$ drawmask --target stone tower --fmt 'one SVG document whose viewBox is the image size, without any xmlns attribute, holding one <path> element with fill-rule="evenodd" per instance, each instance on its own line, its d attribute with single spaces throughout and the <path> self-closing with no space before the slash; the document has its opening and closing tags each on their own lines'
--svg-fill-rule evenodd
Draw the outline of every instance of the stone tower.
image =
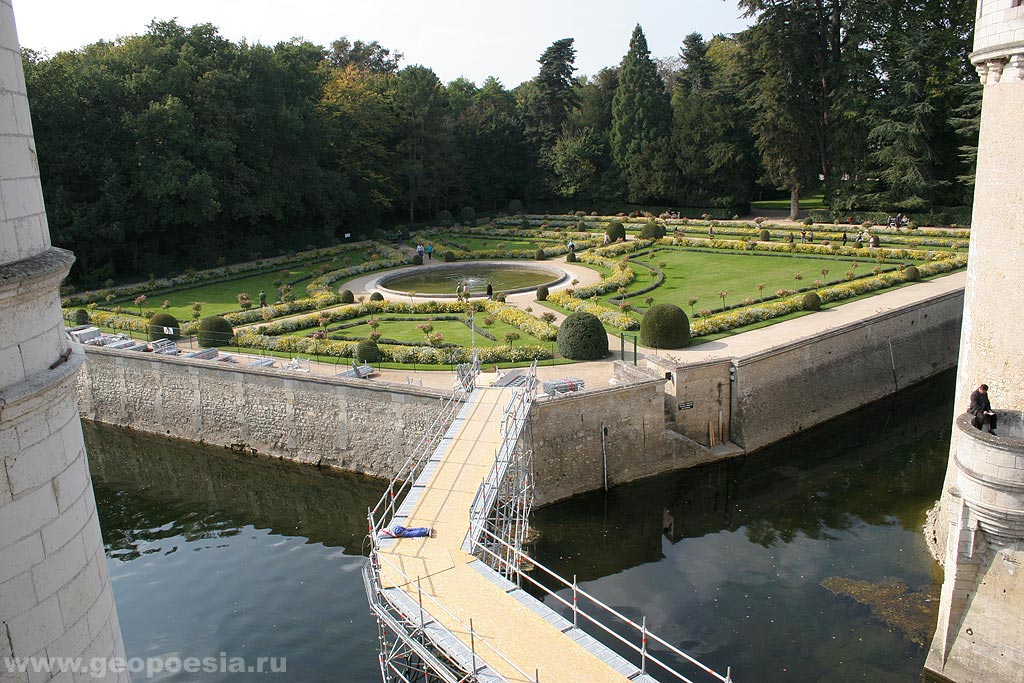
<svg viewBox="0 0 1024 683">
<path fill-rule="evenodd" d="M 978 0 L 973 62 L 984 86 L 977 174 L 958 374 L 950 463 L 940 506 L 938 537 L 945 535 L 944 576 L 937 629 L 925 668 L 957 683 L 977 681 L 1024 681 L 1024 514 L 1024 304 L 1024 186 L 1020 171 L 1024 153 L 1024 3 L 1020 0 Z M 990 397 L 999 415 L 998 437 L 973 428 L 965 412 L 971 391 L 983 383 L 988 384 Z"/>
<path fill-rule="evenodd" d="M 0 466 L 0 678 L 4 681 L 47 681 L 50 674 L 7 672 L 6 657 L 49 658 L 57 657 L 124 658 L 124 651 L 105 560 L 73 384 L 83 355 L 72 353 L 65 338 L 58 298 L 59 285 L 73 263 L 72 253 L 51 246 L 41 190 L 24 77 L 11 0 L 0 0 Z M 81 680 L 67 671 L 53 673 L 52 680 Z M 127 674 L 109 674 L 98 680 L 128 680 Z"/>
</svg>

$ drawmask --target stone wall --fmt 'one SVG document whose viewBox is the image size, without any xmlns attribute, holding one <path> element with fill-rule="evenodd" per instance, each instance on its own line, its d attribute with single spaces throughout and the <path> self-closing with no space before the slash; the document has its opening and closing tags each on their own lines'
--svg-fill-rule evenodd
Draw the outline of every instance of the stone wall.
<svg viewBox="0 0 1024 683">
<path fill-rule="evenodd" d="M 184 439 L 256 452 L 306 463 L 389 477 L 433 421 L 447 394 L 429 389 L 396 387 L 376 382 L 301 375 L 282 370 L 241 367 L 218 362 L 183 359 L 86 347 L 87 361 L 79 375 L 77 388 L 81 415 L 88 419 Z"/>
<path fill-rule="evenodd" d="M 634 383 L 555 398 L 541 398 L 534 405 L 532 413 L 533 426 L 536 503 L 542 505 L 604 487 L 606 469 L 608 487 L 657 474 L 679 467 L 666 438 L 663 381 L 644 376 Z"/>
</svg>

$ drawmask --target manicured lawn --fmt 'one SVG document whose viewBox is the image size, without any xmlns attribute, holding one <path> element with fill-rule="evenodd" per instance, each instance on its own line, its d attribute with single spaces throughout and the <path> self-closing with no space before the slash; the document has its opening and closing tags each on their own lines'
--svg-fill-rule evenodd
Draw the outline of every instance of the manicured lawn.
<svg viewBox="0 0 1024 683">
<path fill-rule="evenodd" d="M 723 306 L 719 291 L 726 291 L 725 304 L 734 305 L 747 298 L 758 299 L 763 296 L 772 296 L 780 289 L 795 290 L 812 285 L 815 280 L 832 281 L 842 280 L 845 272 L 851 269 L 851 261 L 847 259 L 719 253 L 677 250 L 660 250 L 655 253 L 653 260 L 644 258 L 645 262 L 664 263 L 665 280 L 662 285 L 649 293 L 631 300 L 634 305 L 646 307 L 642 300 L 648 296 L 654 297 L 654 303 L 674 303 L 690 314 L 691 310 L 688 299 L 694 296 L 697 300 L 692 310 L 713 309 Z M 858 277 L 870 274 L 876 263 L 862 260 L 854 271 Z M 763 295 L 756 285 L 760 283 L 764 283 Z M 829 274 L 824 276 L 821 269 L 829 269 Z M 794 277 L 798 274 L 802 275 L 800 281 Z"/>
<path fill-rule="evenodd" d="M 767 200 L 751 202 L 752 211 L 756 212 L 757 209 L 764 209 L 787 210 L 790 208 L 790 198 L 781 198 L 779 199 Z M 826 208 L 823 194 L 816 194 L 800 198 L 800 208 L 805 210 Z"/>
<path fill-rule="evenodd" d="M 424 332 L 416 326 L 427 321 L 422 320 L 392 321 L 387 320 L 381 322 L 377 330 L 382 335 L 382 339 L 394 339 L 399 341 L 416 342 L 424 341 Z M 504 336 L 507 332 L 517 332 L 521 338 L 514 343 L 532 345 L 542 342 L 507 324 L 497 321 L 489 328 L 482 323 L 483 316 L 476 316 L 477 328 L 485 330 L 496 337 L 498 341 L 492 341 L 480 334 L 475 335 L 476 346 L 492 346 L 505 345 Z M 434 320 L 428 324 L 433 325 L 433 331 L 443 333 L 443 343 L 452 343 L 469 347 L 472 342 L 472 332 L 468 326 L 459 321 Z M 370 326 L 359 326 L 337 331 L 349 337 L 366 336 L 372 331 Z"/>
<path fill-rule="evenodd" d="M 264 290 L 269 304 L 277 300 L 277 289 L 273 283 L 278 279 L 285 283 L 307 278 L 293 286 L 293 296 L 300 299 L 306 296 L 305 287 L 324 265 L 330 270 L 361 263 L 367 260 L 367 253 L 352 251 L 333 261 L 329 260 L 289 265 L 279 270 L 266 272 L 236 280 L 208 284 L 163 294 L 155 294 L 149 297 L 143 306 L 143 311 L 162 312 L 161 305 L 165 299 L 171 304 L 166 312 L 183 321 L 192 320 L 192 304 L 199 301 L 202 305 L 201 315 L 205 317 L 240 310 L 237 297 L 240 292 L 247 292 L 255 308 L 259 305 L 258 292 Z M 119 303 L 126 312 L 138 314 L 138 309 L 130 300 Z"/>
</svg>

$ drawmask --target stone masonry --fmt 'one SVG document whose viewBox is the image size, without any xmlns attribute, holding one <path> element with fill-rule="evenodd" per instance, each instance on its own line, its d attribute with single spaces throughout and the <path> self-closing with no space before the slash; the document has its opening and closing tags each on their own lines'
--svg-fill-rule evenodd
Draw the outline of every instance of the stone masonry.
<svg viewBox="0 0 1024 683">
<path fill-rule="evenodd" d="M 6 670 L 8 658 L 72 658 L 95 659 L 104 669 L 112 658 L 125 656 L 105 560 L 74 390 L 75 375 L 83 355 L 71 353 L 65 340 L 58 298 L 59 285 L 74 260 L 71 253 L 51 246 L 39 178 L 20 54 L 11 0 L 0 0 L 0 465 L 0 680 L 13 682 L 83 680 L 69 668 L 30 673 Z M 93 680 L 128 681 L 128 674 L 107 672 Z"/>
</svg>

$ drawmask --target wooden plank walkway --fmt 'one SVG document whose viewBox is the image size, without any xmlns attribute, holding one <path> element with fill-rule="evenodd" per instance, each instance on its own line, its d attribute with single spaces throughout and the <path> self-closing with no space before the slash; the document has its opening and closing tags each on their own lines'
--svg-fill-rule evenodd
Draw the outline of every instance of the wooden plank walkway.
<svg viewBox="0 0 1024 683">
<path fill-rule="evenodd" d="M 423 609 L 469 647 L 471 638 L 465 626 L 472 619 L 477 657 L 509 681 L 533 682 L 536 671 L 542 683 L 602 683 L 607 682 L 626 683 L 629 679 L 604 662 L 471 566 L 476 558 L 460 549 L 469 527 L 469 510 L 480 483 L 486 478 L 502 440 L 500 426 L 503 410 L 517 389 L 478 387 L 471 396 L 471 404 L 463 411 L 461 428 L 429 478 L 410 512 L 403 526 L 430 526 L 436 530 L 436 538 L 405 538 L 382 543 L 379 551 L 381 584 L 384 589 L 399 587 L 415 600 L 417 596 L 417 578 L 424 594 Z M 480 641 L 486 642 L 509 661 L 498 656 Z M 436 607 L 439 602 L 450 614 Z"/>
</svg>

